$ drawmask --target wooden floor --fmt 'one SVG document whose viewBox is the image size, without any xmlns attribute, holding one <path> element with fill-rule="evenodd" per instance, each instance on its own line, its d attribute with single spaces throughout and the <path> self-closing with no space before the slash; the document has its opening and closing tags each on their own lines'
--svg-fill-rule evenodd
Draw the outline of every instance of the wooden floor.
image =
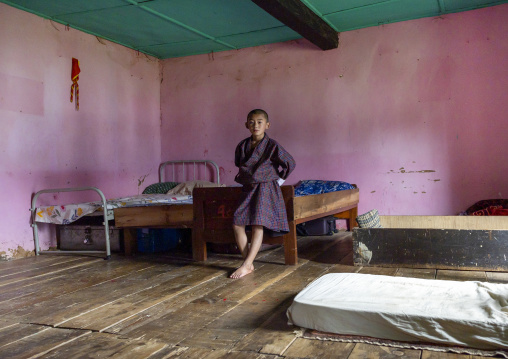
<svg viewBox="0 0 508 359">
<path fill-rule="evenodd" d="M 299 262 L 298 266 L 285 266 L 283 248 L 262 252 L 256 262 L 256 270 L 253 274 L 233 281 L 227 277 L 240 263 L 239 256 L 210 254 L 210 260 L 204 263 L 195 263 L 186 258 L 190 255 L 173 254 L 129 257 L 115 254 L 111 260 L 75 255 L 45 255 L 0 263 L 0 358 L 276 358 L 416 358 L 429 359 L 475 358 L 470 356 L 417 350 L 398 349 L 372 345 L 313 340 L 297 337 L 298 328 L 288 326 L 285 312 L 297 293 L 318 276 L 333 272 L 354 272 L 387 275 L 460 280 L 477 280 L 508 283 L 508 273 L 392 268 L 352 267 L 352 242 L 350 234 L 342 232 L 331 237 L 305 237 L 298 240 Z"/>
</svg>

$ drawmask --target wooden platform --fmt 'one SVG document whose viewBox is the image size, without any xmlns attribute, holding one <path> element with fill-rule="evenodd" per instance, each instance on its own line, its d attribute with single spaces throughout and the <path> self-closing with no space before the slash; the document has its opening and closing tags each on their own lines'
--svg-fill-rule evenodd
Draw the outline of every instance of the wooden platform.
<svg viewBox="0 0 508 359">
<path fill-rule="evenodd" d="M 367 266 L 405 267 L 447 269 L 460 269 L 488 271 L 508 271 L 507 251 L 508 245 L 508 217 L 502 216 L 380 216 L 382 228 L 355 228 L 353 234 L 354 260 L 356 265 Z"/>
<path fill-rule="evenodd" d="M 208 261 L 203 263 L 192 262 L 190 253 L 126 257 L 116 255 L 110 260 L 81 256 L 45 255 L 0 263 L 0 358 L 106 358 L 317 358 L 436 358 L 449 359 L 472 358 L 471 356 L 384 347 L 372 345 L 311 340 L 297 337 L 296 327 L 288 326 L 285 311 L 296 294 L 318 276 L 332 272 L 356 272 L 372 274 L 460 280 L 476 280 L 508 283 L 508 273 L 496 272 L 353 266 L 351 233 L 342 232 L 331 237 L 305 237 L 298 240 L 299 263 L 294 266 L 284 266 L 284 251 L 282 247 L 261 253 L 256 262 L 256 272 L 238 280 L 232 280 L 227 277 L 241 262 L 238 256 L 210 254 Z"/>
</svg>

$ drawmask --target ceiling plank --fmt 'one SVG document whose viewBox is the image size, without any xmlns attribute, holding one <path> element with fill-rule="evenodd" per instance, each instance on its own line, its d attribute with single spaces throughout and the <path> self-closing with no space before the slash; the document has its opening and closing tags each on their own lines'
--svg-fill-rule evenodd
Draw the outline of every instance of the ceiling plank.
<svg viewBox="0 0 508 359">
<path fill-rule="evenodd" d="M 333 49 L 338 47 L 338 35 L 336 31 L 303 3 L 299 0 L 250 0 L 274 17 L 323 50 Z"/>
</svg>

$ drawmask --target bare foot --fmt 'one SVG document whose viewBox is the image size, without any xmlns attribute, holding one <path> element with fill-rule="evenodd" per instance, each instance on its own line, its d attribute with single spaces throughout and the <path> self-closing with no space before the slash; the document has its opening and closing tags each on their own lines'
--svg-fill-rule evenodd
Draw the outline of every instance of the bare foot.
<svg viewBox="0 0 508 359">
<path fill-rule="evenodd" d="M 235 272 L 230 275 L 230 278 L 235 279 L 237 279 L 249 274 L 254 271 L 254 266 L 252 265 L 246 265 L 244 264 L 238 268 Z"/>
</svg>

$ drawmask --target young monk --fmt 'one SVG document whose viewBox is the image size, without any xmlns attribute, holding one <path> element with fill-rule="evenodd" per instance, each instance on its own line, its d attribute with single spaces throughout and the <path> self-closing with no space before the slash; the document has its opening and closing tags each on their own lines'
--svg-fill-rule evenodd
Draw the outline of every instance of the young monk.
<svg viewBox="0 0 508 359">
<path fill-rule="evenodd" d="M 243 264 L 229 277 L 237 279 L 254 271 L 253 262 L 261 246 L 264 230 L 273 236 L 282 235 L 289 232 L 286 210 L 281 190 L 278 181 L 286 179 L 295 167 L 295 162 L 292 156 L 280 145 L 274 140 L 268 137 L 265 131 L 270 127 L 268 115 L 264 110 L 255 109 L 248 114 L 245 126 L 251 132 L 251 136 L 240 142 L 235 150 L 235 165 L 240 169 L 234 180 L 243 185 L 242 197 L 239 206 L 235 212 L 233 225 L 236 241 L 244 259 Z M 245 227 L 250 225 L 252 232 L 251 244 L 249 248 Z"/>
</svg>

